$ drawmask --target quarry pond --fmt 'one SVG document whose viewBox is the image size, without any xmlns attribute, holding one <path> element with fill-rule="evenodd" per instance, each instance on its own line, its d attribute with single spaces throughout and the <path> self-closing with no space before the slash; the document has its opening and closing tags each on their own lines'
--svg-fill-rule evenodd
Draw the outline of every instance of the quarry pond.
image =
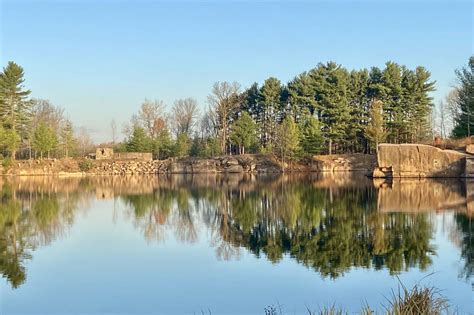
<svg viewBox="0 0 474 315">
<path fill-rule="evenodd" d="M 474 181 L 454 179 L 427 179 L 371 180 L 361 173 L 315 173 L 308 175 L 263 175 L 239 174 L 88 177 L 1 177 L 0 234 L 0 314 L 112 314 L 265 314 L 265 307 L 276 306 L 285 314 L 307 314 L 307 309 L 315 310 L 334 304 L 348 311 L 359 311 L 364 303 L 380 311 L 387 302 L 387 298 L 402 282 L 407 288 L 417 283 L 438 288 L 460 314 L 472 312 L 474 251 Z"/>
</svg>

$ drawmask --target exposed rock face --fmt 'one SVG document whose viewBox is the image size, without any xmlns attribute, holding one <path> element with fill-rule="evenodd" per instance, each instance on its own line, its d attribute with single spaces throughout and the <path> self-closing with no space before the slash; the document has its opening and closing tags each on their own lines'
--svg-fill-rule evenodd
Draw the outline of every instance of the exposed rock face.
<svg viewBox="0 0 474 315">
<path fill-rule="evenodd" d="M 373 177 L 411 177 L 415 178 L 424 177 L 463 177 L 465 165 L 465 154 L 456 151 L 446 150 L 442 150 L 433 146 L 418 144 L 380 144 L 378 148 L 377 165 L 373 172 Z"/>
<path fill-rule="evenodd" d="M 313 157 L 313 163 L 311 169 L 313 171 L 323 172 L 356 171 L 368 171 L 372 170 L 376 165 L 376 159 L 374 155 L 362 154 L 343 154 L 339 155 L 319 155 Z"/>
<path fill-rule="evenodd" d="M 466 153 L 470 154 L 474 154 L 474 144 L 467 144 L 465 149 Z"/>
<path fill-rule="evenodd" d="M 95 167 L 89 171 L 89 173 L 101 175 L 122 175 L 145 174 L 195 174 L 234 173 L 280 173 L 282 170 L 278 162 L 269 156 L 249 155 L 241 156 L 225 156 L 205 159 L 201 158 L 193 158 L 171 159 L 160 161 L 104 161 L 100 163 L 96 163 Z"/>
</svg>

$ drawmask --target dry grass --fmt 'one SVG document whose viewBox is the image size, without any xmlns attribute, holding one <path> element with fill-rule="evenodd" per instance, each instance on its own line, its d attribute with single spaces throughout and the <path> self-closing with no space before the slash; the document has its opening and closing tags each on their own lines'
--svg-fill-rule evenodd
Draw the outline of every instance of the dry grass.
<svg viewBox="0 0 474 315">
<path fill-rule="evenodd" d="M 380 312 L 373 311 L 366 303 L 358 313 L 364 315 L 373 315 L 377 314 L 392 315 L 433 315 L 450 314 L 449 309 L 448 301 L 443 297 L 438 289 L 431 287 L 427 287 L 416 285 L 412 288 L 408 290 L 401 282 L 397 292 L 393 291 L 391 296 L 387 299 L 388 305 L 384 307 L 384 311 Z M 352 314 L 333 304 L 329 307 L 325 307 L 317 311 L 314 311 L 307 308 L 307 313 L 310 315 L 347 315 Z M 283 315 L 281 307 L 277 308 L 270 306 L 265 309 L 265 315 Z"/>
<path fill-rule="evenodd" d="M 440 293 L 436 288 L 430 287 L 420 287 L 419 285 L 415 285 L 410 291 L 404 286 L 400 284 L 398 292 L 392 292 L 392 297 L 389 301 L 389 306 L 386 310 L 389 315 L 431 315 L 435 315 L 448 313 L 448 302 Z"/>
</svg>

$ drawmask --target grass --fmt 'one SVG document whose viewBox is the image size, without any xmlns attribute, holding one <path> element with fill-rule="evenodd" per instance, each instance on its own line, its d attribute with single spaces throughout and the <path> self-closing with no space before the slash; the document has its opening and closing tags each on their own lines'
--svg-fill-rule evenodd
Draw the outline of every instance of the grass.
<svg viewBox="0 0 474 315">
<path fill-rule="evenodd" d="M 452 314 L 449 310 L 448 301 L 441 294 L 439 290 L 433 287 L 427 287 L 416 285 L 412 289 L 407 289 L 401 282 L 397 291 L 392 291 L 392 295 L 387 299 L 388 303 L 382 312 L 377 312 L 371 309 L 366 303 L 357 314 L 368 315 L 382 314 L 385 315 L 431 315 Z M 355 314 L 348 312 L 342 308 L 337 307 L 333 305 L 314 311 L 307 307 L 307 311 L 308 315 L 342 315 Z M 265 307 L 265 315 L 283 315 L 280 304 L 278 308 L 271 306 Z"/>
</svg>

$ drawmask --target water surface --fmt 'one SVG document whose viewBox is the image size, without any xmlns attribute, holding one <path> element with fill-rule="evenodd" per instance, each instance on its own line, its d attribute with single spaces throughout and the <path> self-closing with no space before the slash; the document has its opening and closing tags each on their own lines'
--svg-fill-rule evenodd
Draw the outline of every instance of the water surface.
<svg viewBox="0 0 474 315">
<path fill-rule="evenodd" d="M 456 180 L 436 180 L 372 181 L 358 174 L 295 176 L 253 176 L 240 174 L 225 176 L 109 177 L 75 178 L 27 177 L 1 179 L 0 234 L 0 310 L 2 314 L 82 314 L 112 313 L 201 314 L 264 314 L 264 308 L 272 305 L 281 308 L 285 314 L 306 314 L 306 307 L 315 310 L 334 303 L 355 312 L 366 302 L 374 308 L 380 308 L 400 282 L 407 286 L 419 283 L 436 286 L 462 314 L 471 312 L 473 303 L 473 235 L 474 183 Z"/>
</svg>

